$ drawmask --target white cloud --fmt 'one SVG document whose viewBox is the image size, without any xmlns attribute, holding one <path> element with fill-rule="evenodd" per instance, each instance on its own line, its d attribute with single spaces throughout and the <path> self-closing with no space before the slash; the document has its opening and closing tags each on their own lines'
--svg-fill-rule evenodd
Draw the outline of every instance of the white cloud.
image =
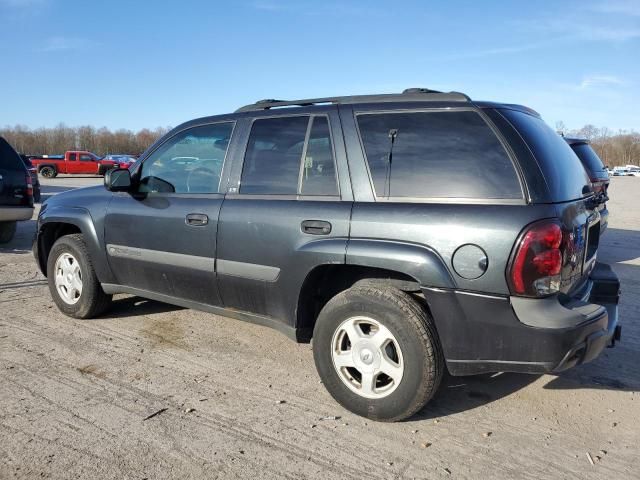
<svg viewBox="0 0 640 480">
<path fill-rule="evenodd" d="M 252 4 L 253 8 L 260 10 L 271 11 L 278 11 L 285 10 L 286 6 L 282 4 L 272 2 L 264 1 L 257 1 Z"/>
<path fill-rule="evenodd" d="M 19 9 L 26 9 L 34 7 L 39 7 L 44 5 L 49 0 L 0 0 L 0 7 L 12 8 Z"/>
<path fill-rule="evenodd" d="M 610 0 L 596 4 L 592 8 L 592 10 L 597 12 L 613 14 L 619 14 L 635 16 L 640 16 L 640 3 L 636 0 Z"/>
<path fill-rule="evenodd" d="M 624 81 L 618 77 L 613 75 L 597 75 L 591 75 L 585 76 L 579 86 L 580 89 L 596 88 L 611 87 L 617 87 L 625 85 Z"/>
<path fill-rule="evenodd" d="M 442 59 L 453 60 L 457 60 L 477 58 L 499 55 L 506 55 L 530 51 L 549 47 L 554 45 L 555 40 L 548 41 L 534 42 L 531 43 L 484 49 L 474 51 L 458 52 L 449 54 L 442 56 Z"/>
<path fill-rule="evenodd" d="M 56 37 L 52 37 L 46 40 L 45 44 L 40 49 L 40 51 L 47 52 L 52 52 L 74 50 L 84 50 L 89 48 L 94 45 L 92 41 L 82 38 L 57 36 Z"/>
<path fill-rule="evenodd" d="M 622 42 L 640 38 L 640 26 L 637 21 L 627 22 L 622 19 L 605 18 L 601 15 L 596 18 L 591 14 L 587 16 L 583 15 L 576 16 L 570 15 L 513 22 L 514 26 L 525 29 L 532 33 L 543 36 L 543 38 L 551 38 L 554 42 L 575 41 L 618 42 Z"/>
</svg>

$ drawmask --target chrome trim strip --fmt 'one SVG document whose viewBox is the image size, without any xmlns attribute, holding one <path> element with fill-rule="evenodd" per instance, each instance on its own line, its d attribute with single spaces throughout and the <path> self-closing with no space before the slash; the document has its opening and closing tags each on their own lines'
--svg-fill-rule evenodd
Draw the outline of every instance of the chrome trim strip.
<svg viewBox="0 0 640 480">
<path fill-rule="evenodd" d="M 270 282 L 276 282 L 280 273 L 280 268 L 270 266 L 255 264 L 218 259 L 216 264 L 217 266 L 217 272 L 220 274 L 245 278 L 255 280 Z"/>
<path fill-rule="evenodd" d="M 207 272 L 215 272 L 215 258 L 182 254 L 170 252 L 118 245 L 111 244 L 107 244 L 107 252 L 110 257 L 119 258 L 124 258 L 163 265 L 167 265 Z"/>
</svg>

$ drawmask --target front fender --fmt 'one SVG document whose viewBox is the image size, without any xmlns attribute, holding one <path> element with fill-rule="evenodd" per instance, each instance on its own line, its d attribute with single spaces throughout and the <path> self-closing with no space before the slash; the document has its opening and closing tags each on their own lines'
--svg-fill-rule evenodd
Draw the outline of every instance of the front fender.
<svg viewBox="0 0 640 480">
<path fill-rule="evenodd" d="M 422 286 L 445 288 L 456 288 L 456 283 L 444 262 L 435 251 L 425 246 L 415 244 L 383 240 L 365 239 L 350 239 L 347 248 L 346 265 L 359 265 L 386 269 L 403 273 L 412 277 Z"/>
<path fill-rule="evenodd" d="M 103 247 L 103 233 L 97 231 L 91 214 L 86 208 L 73 206 L 62 206 L 51 206 L 42 210 L 38 218 L 36 246 L 35 250 L 39 266 L 45 277 L 47 260 L 53 242 L 47 245 L 47 239 L 44 234 L 48 226 L 59 225 L 72 225 L 78 228 L 83 236 L 89 252 L 94 270 L 98 279 L 102 283 L 113 283 L 115 280 L 108 263 L 105 251 Z"/>
</svg>

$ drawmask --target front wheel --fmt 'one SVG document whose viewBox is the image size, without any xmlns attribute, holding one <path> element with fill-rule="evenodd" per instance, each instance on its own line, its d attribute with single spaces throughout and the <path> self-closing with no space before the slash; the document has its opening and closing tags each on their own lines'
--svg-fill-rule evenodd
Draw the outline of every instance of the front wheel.
<svg viewBox="0 0 640 480">
<path fill-rule="evenodd" d="M 69 316 L 83 319 L 90 318 L 100 315 L 110 306 L 112 297 L 104 292 L 95 274 L 86 245 L 81 234 L 74 234 L 61 237 L 54 244 L 50 252 L 47 263 L 47 276 L 49 288 L 53 299 L 60 311 Z"/>
<path fill-rule="evenodd" d="M 314 329 L 313 342 L 314 359 L 321 379 L 333 398 L 350 411 L 373 420 L 388 421 L 398 421 L 409 417 L 425 406 L 435 393 L 440 383 L 444 369 L 444 360 L 435 328 L 424 308 L 408 294 L 391 287 L 363 284 L 353 287 L 339 294 L 328 302 L 320 313 Z"/>
</svg>

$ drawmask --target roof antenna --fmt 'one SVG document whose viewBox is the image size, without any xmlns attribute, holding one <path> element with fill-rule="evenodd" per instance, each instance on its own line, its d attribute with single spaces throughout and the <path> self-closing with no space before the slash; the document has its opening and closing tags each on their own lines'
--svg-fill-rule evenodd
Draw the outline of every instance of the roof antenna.
<svg viewBox="0 0 640 480">
<path fill-rule="evenodd" d="M 391 195 L 391 181 L 392 167 L 393 153 L 393 149 L 398 133 L 398 129 L 390 129 L 388 135 L 390 139 L 390 146 L 388 156 L 388 160 L 386 172 L 385 195 L 388 199 Z"/>
</svg>

